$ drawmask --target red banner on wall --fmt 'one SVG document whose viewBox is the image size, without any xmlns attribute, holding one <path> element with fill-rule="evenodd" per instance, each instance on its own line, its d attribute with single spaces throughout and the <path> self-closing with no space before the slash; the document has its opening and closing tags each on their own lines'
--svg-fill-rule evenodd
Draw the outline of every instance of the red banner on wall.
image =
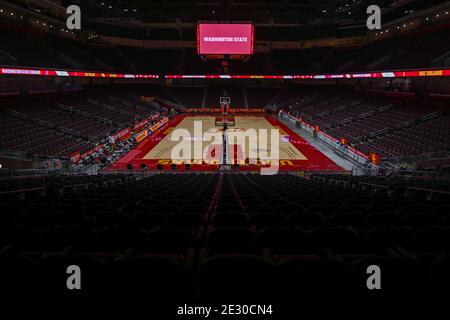
<svg viewBox="0 0 450 320">
<path fill-rule="evenodd" d="M 110 140 L 113 144 L 114 143 L 118 140 L 124 141 L 130 138 L 131 134 L 131 128 L 129 127 L 127 128 L 122 130 L 115 134 L 110 136 Z"/>
<path fill-rule="evenodd" d="M 378 165 L 380 164 L 380 155 L 375 153 L 370 153 L 370 160 L 373 164 Z"/>
<path fill-rule="evenodd" d="M 143 120 L 139 122 L 137 122 L 134 126 L 134 131 L 135 133 L 139 132 L 148 124 L 148 120 L 146 119 L 144 120 Z"/>
<path fill-rule="evenodd" d="M 170 119 L 166 117 L 161 120 L 161 125 L 162 125 L 166 124 L 169 120 Z"/>
<path fill-rule="evenodd" d="M 148 135 L 148 130 L 145 130 L 143 131 L 139 134 L 136 136 L 136 141 L 139 142 L 145 139 Z"/>
<path fill-rule="evenodd" d="M 72 153 L 69 155 L 72 163 L 78 163 L 80 161 L 81 157 L 81 155 L 79 151 Z"/>
<path fill-rule="evenodd" d="M 155 124 L 150 128 L 151 133 L 152 132 L 155 132 L 156 131 L 160 128 L 161 124 L 159 122 Z"/>
<path fill-rule="evenodd" d="M 96 147 L 89 151 L 81 155 L 81 159 L 82 159 L 89 156 L 98 151 L 104 147 L 104 144 L 103 144 L 96 146 Z"/>
</svg>

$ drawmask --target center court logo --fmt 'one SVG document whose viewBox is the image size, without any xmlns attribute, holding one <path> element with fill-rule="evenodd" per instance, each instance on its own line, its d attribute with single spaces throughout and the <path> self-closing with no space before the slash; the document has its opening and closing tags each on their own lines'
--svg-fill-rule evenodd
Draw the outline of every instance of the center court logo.
<svg viewBox="0 0 450 320">
<path fill-rule="evenodd" d="M 179 142 L 171 149 L 171 159 L 173 163 L 190 163 L 200 161 L 212 164 L 228 164 L 232 165 L 241 164 L 260 165 L 260 173 L 263 175 L 272 175 L 278 173 L 279 167 L 280 139 L 279 129 L 270 129 L 270 134 L 268 129 L 249 129 L 245 130 L 235 129 L 227 129 L 223 130 L 212 128 L 205 131 L 204 130 L 202 121 L 194 121 L 193 132 L 183 128 L 178 128 L 172 131 L 170 138 L 172 142 Z"/>
</svg>

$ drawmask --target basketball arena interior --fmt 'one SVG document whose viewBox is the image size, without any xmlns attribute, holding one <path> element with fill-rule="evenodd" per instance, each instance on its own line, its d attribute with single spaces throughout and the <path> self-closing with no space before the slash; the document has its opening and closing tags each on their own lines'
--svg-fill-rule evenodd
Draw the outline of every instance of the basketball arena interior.
<svg viewBox="0 0 450 320">
<path fill-rule="evenodd" d="M 271 319 L 285 313 L 284 319 L 298 318 L 306 301 L 346 300 L 391 301 L 406 297 L 446 296 L 450 283 L 450 1 L 434 0 L 324 0 L 318 1 L 296 0 L 151 0 L 72 0 L 0 0 L 0 291 L 2 296 L 75 298 L 142 298 L 147 310 L 161 309 L 160 319 L 245 318 Z"/>
</svg>

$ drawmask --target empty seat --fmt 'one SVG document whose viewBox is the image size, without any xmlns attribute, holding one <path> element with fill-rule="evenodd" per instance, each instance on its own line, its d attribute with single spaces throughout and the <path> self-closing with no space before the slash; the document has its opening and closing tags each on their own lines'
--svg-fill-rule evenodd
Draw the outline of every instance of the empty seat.
<svg viewBox="0 0 450 320">
<path fill-rule="evenodd" d="M 175 213 L 169 216 L 168 221 L 168 227 L 175 228 L 184 228 L 196 230 L 197 229 L 204 224 L 204 220 L 203 216 L 197 213 L 191 213 L 186 212 L 182 213 Z"/>
<path fill-rule="evenodd" d="M 247 228 L 234 227 L 224 227 L 222 228 L 217 228 L 211 231 L 208 238 L 207 246 L 209 255 L 218 254 L 232 253 L 249 254 L 256 254 L 257 248 L 256 234 L 251 230 Z"/>
<path fill-rule="evenodd" d="M 216 211 L 217 213 L 230 211 L 239 212 L 243 212 L 243 211 L 242 207 L 238 204 L 231 204 L 224 202 L 223 203 L 219 205 L 216 207 Z"/>
<path fill-rule="evenodd" d="M 36 260 L 30 257 L 16 253 L 11 250 L 0 250 L 0 276 L 1 290 L 4 294 L 8 293 L 9 299 L 13 295 L 23 299 L 25 295 L 32 297 L 33 293 L 39 292 L 45 284 L 42 280 L 39 273 L 38 264 Z"/>
<path fill-rule="evenodd" d="M 325 226 L 325 220 L 323 216 L 321 214 L 313 212 L 314 213 L 307 213 L 305 214 L 301 213 L 297 213 L 292 215 L 287 218 L 287 221 L 288 225 L 294 226 L 298 226 L 304 229 L 313 229 L 313 228 Z"/>
<path fill-rule="evenodd" d="M 273 211 L 273 208 L 269 205 L 255 205 L 253 204 L 246 207 L 245 211 L 250 214 L 263 213 L 268 213 Z"/>
<path fill-rule="evenodd" d="M 131 223 L 131 218 L 127 214 L 118 212 L 101 212 L 95 217 L 94 224 L 97 228 L 100 228 L 114 226 L 129 226 Z"/>
<path fill-rule="evenodd" d="M 353 230 L 349 228 L 344 228 L 340 227 L 336 228 L 330 227 L 328 228 L 320 228 L 314 229 L 308 234 L 307 239 L 308 245 L 310 250 L 314 252 L 320 252 L 325 249 L 330 249 L 337 253 L 358 253 L 361 249 L 361 243 L 359 235 Z"/>
<path fill-rule="evenodd" d="M 231 212 L 229 213 L 219 213 L 215 214 L 212 218 L 212 225 L 215 227 L 248 227 L 250 224 L 249 218 L 246 214 L 240 213 Z"/>
<path fill-rule="evenodd" d="M 119 212 L 124 213 L 130 216 L 135 214 L 136 211 L 137 213 L 138 207 L 133 203 L 127 203 L 118 209 Z"/>
<path fill-rule="evenodd" d="M 45 246 L 46 250 L 55 252 L 60 251 L 64 249 L 69 247 L 76 252 L 89 252 L 97 250 L 97 232 L 93 229 L 88 227 L 80 226 L 57 226 L 47 231 L 44 236 Z"/>
<path fill-rule="evenodd" d="M 364 236 L 364 245 L 366 249 L 370 252 L 376 252 L 383 251 L 387 248 L 404 247 L 408 247 L 412 242 L 414 231 L 408 228 L 402 227 L 381 227 L 377 228 L 374 228 L 367 231 Z"/>
<path fill-rule="evenodd" d="M 10 213 L 3 211 L 0 215 L 0 227 L 3 226 L 13 226 L 17 224 L 18 223 L 17 218 L 17 214 L 11 213 Z"/>
<path fill-rule="evenodd" d="M 55 214 L 54 223 L 57 225 L 73 225 L 86 226 L 90 225 L 90 221 L 86 215 L 80 212 L 59 212 Z"/>
<path fill-rule="evenodd" d="M 113 262 L 112 267 L 112 279 L 114 279 L 114 283 L 111 287 L 112 292 L 122 295 L 125 291 L 128 295 L 135 296 L 140 296 L 144 291 L 147 298 L 151 299 L 158 299 L 155 301 L 164 301 L 164 299 L 170 299 L 170 301 L 175 301 L 190 291 L 186 280 L 181 262 L 173 258 L 156 256 L 137 255 L 139 256 L 122 257 Z"/>
<path fill-rule="evenodd" d="M 321 215 L 325 216 L 329 216 L 333 214 L 337 211 L 336 206 L 336 204 L 327 204 L 326 203 L 322 204 L 316 205 L 310 208 L 311 211 L 320 213 Z"/>
<path fill-rule="evenodd" d="M 0 203 L 0 212 L 2 212 L 2 214 L 11 215 L 15 215 L 18 213 L 22 210 L 21 207 L 15 204 L 11 203 Z"/>
<path fill-rule="evenodd" d="M 94 202 L 89 202 L 86 206 L 86 211 L 87 215 L 92 216 L 94 216 L 100 213 L 101 212 L 109 212 L 114 211 L 114 208 L 109 205 L 108 203 L 101 201 L 98 200 Z"/>
<path fill-rule="evenodd" d="M 180 208 L 179 211 L 181 213 L 193 213 L 198 214 L 203 216 L 203 215 L 208 209 L 208 207 L 204 205 L 198 204 L 189 204 Z"/>
<path fill-rule="evenodd" d="M 423 252 L 445 252 L 450 249 L 450 228 L 434 227 L 428 227 L 417 232 L 414 239 L 414 244 L 410 244 L 414 247 L 413 249 L 414 251 Z"/>
<path fill-rule="evenodd" d="M 183 229 L 163 228 L 157 228 L 149 233 L 149 243 L 148 252 L 162 253 L 171 254 L 177 254 L 188 255 L 191 248 L 193 248 L 196 242 L 195 234 L 191 231 Z"/>
<path fill-rule="evenodd" d="M 331 297 L 336 298 L 336 294 L 342 294 L 346 286 L 346 280 L 345 263 L 336 259 L 313 256 L 288 256 L 278 261 L 274 269 L 274 293 L 281 299 L 295 300 L 291 293 L 296 291 L 296 296 L 307 296 L 314 295 L 318 298 Z"/>
<path fill-rule="evenodd" d="M 269 227 L 259 232 L 258 239 L 259 245 L 263 248 L 269 249 L 271 254 L 294 254 L 301 253 L 305 245 L 304 240 L 305 242 L 306 234 L 303 230 L 295 227 Z"/>
<path fill-rule="evenodd" d="M 365 215 L 359 212 L 338 212 L 330 217 L 329 220 L 329 225 L 337 227 L 338 226 L 351 226 L 357 228 L 362 227 L 365 223 L 366 218 Z"/>
<path fill-rule="evenodd" d="M 433 213 L 427 212 L 421 212 L 417 213 L 413 213 L 407 214 L 406 215 L 402 220 L 402 223 L 407 226 L 414 228 L 421 228 L 439 224 L 439 220 L 437 215 Z"/>
<path fill-rule="evenodd" d="M 433 260 L 428 271 L 428 275 L 427 280 L 429 281 L 428 288 L 432 289 L 434 293 L 438 293 L 445 292 L 450 285 L 450 272 L 449 274 L 450 266 L 450 258 L 449 254 L 442 254 Z"/>
<path fill-rule="evenodd" d="M 51 226 L 52 226 L 53 220 L 53 216 L 47 213 L 42 212 L 38 212 L 26 211 L 24 212 L 18 216 L 18 223 L 27 226 L 41 228 L 47 228 Z"/>
<path fill-rule="evenodd" d="M 419 204 L 413 204 L 402 207 L 398 210 L 399 212 L 400 213 L 405 215 L 408 214 L 416 214 L 427 213 L 431 211 L 431 209 L 430 207 Z"/>
<path fill-rule="evenodd" d="M 272 212 L 270 213 L 259 213 L 255 214 L 251 217 L 251 221 L 252 225 L 255 225 L 258 229 L 262 229 L 267 227 L 271 227 L 284 226 L 285 224 L 285 218 L 281 214 Z"/>
<path fill-rule="evenodd" d="M 218 255 L 207 259 L 199 268 L 199 282 L 201 298 L 205 301 L 213 300 L 228 301 L 238 299 L 247 299 L 259 301 L 266 299 L 271 287 L 270 278 L 271 265 L 262 258 L 253 256 L 240 256 Z"/>
<path fill-rule="evenodd" d="M 50 215 L 54 213 L 55 212 L 55 208 L 51 203 L 47 202 L 35 202 L 28 207 L 27 210 L 31 212 L 38 212 L 50 214 Z"/>
<path fill-rule="evenodd" d="M 177 206 L 173 205 L 166 205 L 160 204 L 162 205 L 156 205 L 151 207 L 150 211 L 156 213 L 158 213 L 168 215 L 178 212 L 179 208 Z"/>
<path fill-rule="evenodd" d="M 145 250 L 148 246 L 148 235 L 143 229 L 132 227 L 109 227 L 104 229 L 99 232 L 98 241 L 98 247 L 99 251 L 104 252 L 121 252 L 127 249 L 133 249 L 139 251 Z"/>
<path fill-rule="evenodd" d="M 401 221 L 401 216 L 398 214 L 392 212 L 390 213 L 377 213 L 368 215 L 366 219 L 366 226 L 370 228 L 376 227 L 391 226 L 399 226 Z"/>
<path fill-rule="evenodd" d="M 274 208 L 274 211 L 278 212 L 286 216 L 289 215 L 296 213 L 304 213 L 304 208 L 302 207 L 297 206 L 293 205 L 281 205 Z"/>
<path fill-rule="evenodd" d="M 42 250 L 44 243 L 43 238 L 40 233 L 35 229 L 30 227 L 18 226 L 11 226 L 7 227 L 0 227 L 0 248 L 11 246 L 16 249 L 25 251 L 30 250 Z"/>
<path fill-rule="evenodd" d="M 141 212 L 137 212 L 132 218 L 132 223 L 134 226 L 149 229 L 156 228 L 154 227 L 166 225 L 168 220 L 166 216 L 162 214 L 155 213 Z"/>
</svg>

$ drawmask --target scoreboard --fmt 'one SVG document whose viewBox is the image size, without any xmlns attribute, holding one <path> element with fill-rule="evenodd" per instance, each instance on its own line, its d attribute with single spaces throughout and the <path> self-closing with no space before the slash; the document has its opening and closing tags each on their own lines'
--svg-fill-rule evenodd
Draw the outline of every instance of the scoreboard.
<svg viewBox="0 0 450 320">
<path fill-rule="evenodd" d="M 201 23 L 197 25 L 197 53 L 201 55 L 249 55 L 253 54 L 254 38 L 254 26 L 251 24 L 233 24 Z"/>
</svg>

